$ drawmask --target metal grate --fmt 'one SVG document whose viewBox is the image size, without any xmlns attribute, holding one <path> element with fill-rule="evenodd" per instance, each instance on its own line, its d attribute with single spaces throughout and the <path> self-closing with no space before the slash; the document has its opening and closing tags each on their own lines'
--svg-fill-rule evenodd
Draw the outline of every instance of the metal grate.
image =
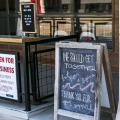
<svg viewBox="0 0 120 120">
<path fill-rule="evenodd" d="M 96 34 L 97 37 L 102 37 L 100 36 L 105 37 L 112 37 L 112 23 L 108 22 L 104 23 L 97 23 L 95 24 Z"/>
<path fill-rule="evenodd" d="M 71 34 L 71 20 L 70 19 L 66 19 L 66 20 L 59 20 L 59 21 L 57 21 L 57 31 L 63 31 L 64 33 L 67 33 L 65 35 L 67 34 L 67 35 L 70 35 Z M 59 35 L 59 33 L 58 34 Z M 64 34 L 63 34 L 64 35 Z"/>
<path fill-rule="evenodd" d="M 40 23 L 40 35 L 47 36 L 52 36 L 52 21 L 50 20 L 46 21 L 46 20 L 42 21 Z"/>
<path fill-rule="evenodd" d="M 34 51 L 34 55 L 33 53 L 35 59 L 34 64 L 35 67 L 34 68 L 35 73 L 34 73 L 36 77 L 35 80 L 35 87 L 34 85 L 32 86 L 36 88 L 33 90 L 36 90 L 32 92 L 36 94 L 35 95 L 36 100 L 38 100 L 43 99 L 52 95 L 53 95 L 54 91 L 54 87 L 55 71 L 55 65 L 54 56 L 55 52 L 54 48 L 49 48 L 51 49 L 46 49 L 35 52 Z"/>
</svg>

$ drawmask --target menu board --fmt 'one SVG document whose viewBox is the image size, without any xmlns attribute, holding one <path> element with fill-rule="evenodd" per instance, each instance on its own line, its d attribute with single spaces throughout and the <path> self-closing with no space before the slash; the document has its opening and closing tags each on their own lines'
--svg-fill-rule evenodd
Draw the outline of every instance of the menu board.
<svg viewBox="0 0 120 120">
<path fill-rule="evenodd" d="M 22 31 L 26 33 L 35 33 L 36 32 L 36 28 L 35 15 L 35 5 L 32 3 L 25 3 L 21 5 L 22 17 Z"/>
<path fill-rule="evenodd" d="M 72 48 L 61 48 L 60 51 L 60 79 L 59 102 L 60 108 L 66 110 L 78 113 L 85 114 L 89 115 L 94 116 L 95 102 L 95 98 L 96 80 L 96 50 L 94 49 L 90 49 Z"/>
<path fill-rule="evenodd" d="M 100 81 L 101 77 L 101 66 L 102 60 L 101 62 L 102 54 L 102 49 L 101 45 L 95 45 L 91 43 L 84 43 L 70 42 L 66 41 L 68 42 L 62 42 L 56 43 L 55 64 L 55 86 L 54 107 L 54 120 L 58 120 L 58 115 L 64 116 L 70 118 L 78 119 L 83 120 L 99 120 L 100 110 L 100 104 L 99 100 L 100 98 L 99 93 L 99 89 L 98 85 Z"/>
</svg>

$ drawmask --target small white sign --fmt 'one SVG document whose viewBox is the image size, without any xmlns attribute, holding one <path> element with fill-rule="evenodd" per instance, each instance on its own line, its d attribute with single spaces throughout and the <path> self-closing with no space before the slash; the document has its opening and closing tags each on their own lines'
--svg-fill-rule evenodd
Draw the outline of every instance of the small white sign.
<svg viewBox="0 0 120 120">
<path fill-rule="evenodd" d="M 18 96 L 17 83 L 16 67 L 16 56 L 13 54 L 0 53 L 0 97 L 8 98 L 9 99 L 18 100 Z"/>
<path fill-rule="evenodd" d="M 31 2 L 31 0 L 20 0 L 20 2 Z"/>
</svg>

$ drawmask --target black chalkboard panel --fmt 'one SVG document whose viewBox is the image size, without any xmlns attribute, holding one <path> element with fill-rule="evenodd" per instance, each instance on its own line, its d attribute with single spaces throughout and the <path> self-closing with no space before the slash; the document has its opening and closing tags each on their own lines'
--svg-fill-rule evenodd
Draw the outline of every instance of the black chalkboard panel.
<svg viewBox="0 0 120 120">
<path fill-rule="evenodd" d="M 28 3 L 23 4 L 21 5 L 22 15 L 22 30 L 23 32 L 30 33 L 35 32 L 35 17 L 34 4 Z"/>
<path fill-rule="evenodd" d="M 60 65 L 60 75 L 59 94 L 59 108 L 65 110 L 72 112 L 94 116 L 95 103 L 96 79 L 96 61 L 97 53 L 95 49 L 91 49 L 73 48 L 60 48 L 60 57 L 59 61 Z"/>
</svg>

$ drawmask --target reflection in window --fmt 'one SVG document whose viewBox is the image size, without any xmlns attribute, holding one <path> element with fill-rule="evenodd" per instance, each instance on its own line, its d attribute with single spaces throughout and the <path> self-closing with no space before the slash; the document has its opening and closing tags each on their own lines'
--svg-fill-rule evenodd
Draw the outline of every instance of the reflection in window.
<svg viewBox="0 0 120 120">
<path fill-rule="evenodd" d="M 18 8 L 17 4 L 18 6 L 18 1 L 14 0 L 0 0 L 0 29 L 1 27 L 0 31 L 0 35 L 15 35 L 16 33 L 16 32 L 17 20 L 16 22 L 17 18 L 16 12 Z"/>
<path fill-rule="evenodd" d="M 111 37 L 112 39 L 112 22 L 105 22 L 103 23 L 95 23 L 96 33 L 96 37 Z"/>
<path fill-rule="evenodd" d="M 46 0 L 45 3 L 46 14 L 47 13 L 53 12 L 51 13 L 60 12 L 65 12 L 70 13 L 71 7 L 71 0 Z"/>
<path fill-rule="evenodd" d="M 77 9 L 76 11 L 80 12 L 78 13 L 87 14 L 95 14 L 97 13 L 110 14 L 112 13 L 112 0 L 75 0 L 75 5 L 76 5 L 75 9 Z M 45 5 L 46 13 L 55 12 L 53 13 L 58 12 L 65 12 L 70 13 L 72 8 L 71 9 L 72 5 L 72 0 L 45 0 Z"/>
<path fill-rule="evenodd" d="M 78 11 L 80 12 L 78 13 L 89 14 L 101 13 L 106 14 L 104 13 L 108 14 L 111 14 L 112 12 L 112 4 L 111 0 L 80 0 L 82 1 L 78 4 L 81 4 L 81 6 Z"/>
</svg>

